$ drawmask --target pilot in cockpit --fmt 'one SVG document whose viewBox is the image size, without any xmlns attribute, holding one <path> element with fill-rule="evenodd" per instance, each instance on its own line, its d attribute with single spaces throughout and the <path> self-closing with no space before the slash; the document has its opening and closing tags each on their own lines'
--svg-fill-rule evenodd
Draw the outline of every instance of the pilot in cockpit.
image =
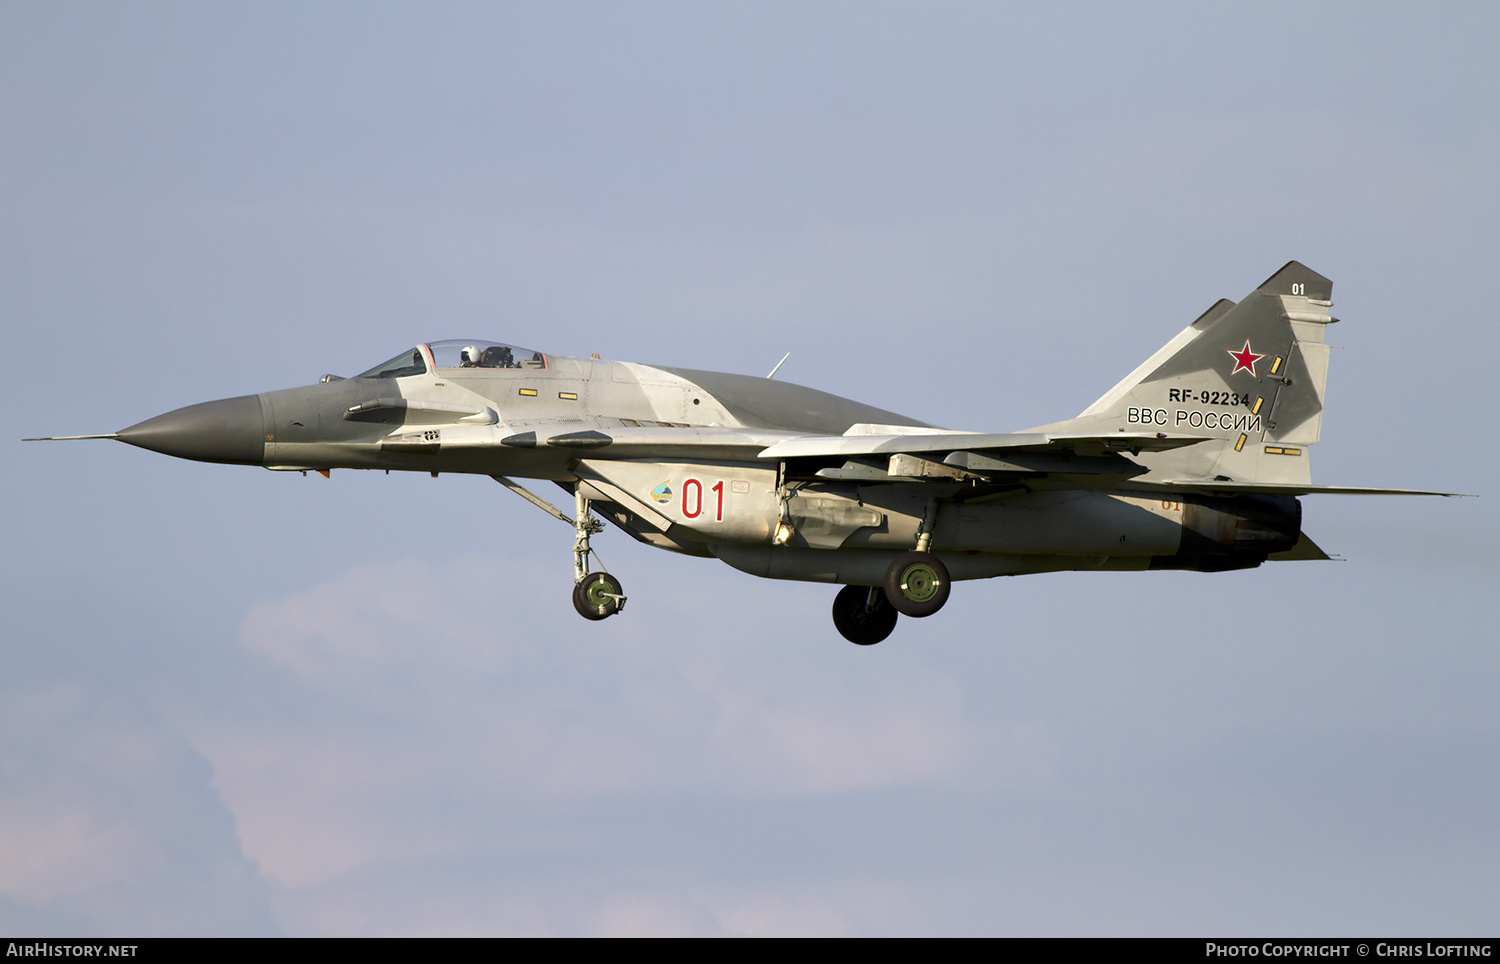
<svg viewBox="0 0 1500 964">
<path fill-rule="evenodd" d="M 461 351 L 461 362 L 460 367 L 465 368 L 477 367 L 480 365 L 481 351 L 478 347 L 471 345 L 464 347 Z"/>
</svg>

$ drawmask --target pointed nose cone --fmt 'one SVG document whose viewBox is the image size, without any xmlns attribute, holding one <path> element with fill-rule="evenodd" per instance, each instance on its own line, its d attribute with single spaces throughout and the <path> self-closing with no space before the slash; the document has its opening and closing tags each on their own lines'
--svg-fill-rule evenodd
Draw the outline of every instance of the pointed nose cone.
<svg viewBox="0 0 1500 964">
<path fill-rule="evenodd" d="M 116 433 L 117 439 L 139 447 L 180 458 L 212 462 L 259 465 L 264 463 L 265 427 L 261 400 L 258 395 L 249 395 L 191 405 L 136 424 Z"/>
</svg>

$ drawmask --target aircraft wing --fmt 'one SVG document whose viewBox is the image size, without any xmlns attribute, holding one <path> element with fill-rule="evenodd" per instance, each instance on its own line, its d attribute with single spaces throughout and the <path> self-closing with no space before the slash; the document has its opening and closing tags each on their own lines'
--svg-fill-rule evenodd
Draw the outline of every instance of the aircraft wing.
<svg viewBox="0 0 1500 964">
<path fill-rule="evenodd" d="M 610 426 L 592 422 L 553 421 L 532 426 L 519 425 L 498 442 L 505 448 L 560 448 L 574 450 L 592 459 L 723 459 L 741 461 L 892 459 L 889 475 L 917 477 L 967 473 L 987 476 L 1043 473 L 1071 476 L 1136 476 L 1145 469 L 1122 456 L 1126 453 L 1169 450 L 1206 441 L 1202 437 L 1148 433 L 1069 434 L 1035 433 L 995 434 L 923 431 L 919 434 L 811 436 L 776 430 L 653 424 Z M 1454 496 L 1461 494 L 1420 490 L 1281 483 L 1198 480 L 1132 481 L 1132 487 L 1219 495 L 1253 494 L 1435 495 Z M 445 435 L 444 448 L 489 447 L 496 443 L 482 423 L 469 431 Z M 429 403 L 432 415 L 480 422 L 488 413 L 440 409 Z M 383 406 L 370 405 L 370 413 L 383 412 Z"/>
<path fill-rule="evenodd" d="M 778 442 L 759 452 L 759 458 L 800 462 L 824 478 L 988 479 L 1045 474 L 1057 481 L 1069 477 L 1091 487 L 1102 483 L 1108 476 L 1120 481 L 1143 474 L 1147 468 L 1125 455 L 1183 447 L 1203 441 L 1201 437 L 1148 432 L 1092 434 L 1080 433 L 1037 433 L 990 434 L 925 430 L 856 434 L 860 427 L 843 436 L 805 436 Z"/>
<path fill-rule="evenodd" d="M 1138 476 L 1147 470 L 1124 454 L 1171 449 L 1201 442 L 1201 437 L 1146 433 L 1074 434 L 983 434 L 894 427 L 899 432 L 822 436 L 770 429 L 631 422 L 624 420 L 580 420 L 513 424 L 503 427 L 457 424 L 443 431 L 442 447 L 447 450 L 466 448 L 563 449 L 590 460 L 800 462 L 807 471 L 831 479 L 973 479 L 1045 474 L 1055 477 L 1091 478 L 1094 486 L 1109 477 L 1124 479 Z M 419 433 L 407 433 L 384 443 L 387 449 L 408 443 L 430 445 Z"/>
<path fill-rule="evenodd" d="M 1123 457 L 1124 453 L 1170 450 L 1214 439 L 1161 433 L 1058 434 L 1046 433 L 988 434 L 953 432 L 927 432 L 907 435 L 802 436 L 775 443 L 759 453 L 761 459 L 810 459 L 892 457 L 891 475 L 935 475 L 932 463 L 980 474 L 1043 473 L 1074 476 L 1095 475 L 1135 476 L 1145 471 L 1142 466 Z M 1389 488 L 1315 485 L 1306 483 L 1244 482 L 1200 479 L 1132 481 L 1130 486 L 1156 490 L 1232 496 L 1254 494 L 1299 496 L 1315 494 L 1364 495 L 1426 495 L 1462 498 L 1461 493 Z"/>
<path fill-rule="evenodd" d="M 907 454 L 927 457 L 936 454 L 961 452 L 986 453 L 1052 452 L 1058 454 L 1097 455 L 1105 453 L 1159 451 L 1195 444 L 1207 440 L 1197 436 L 1171 436 L 1161 433 L 1058 434 L 1035 433 L 991 434 L 955 432 L 900 435 L 808 436 L 788 439 L 770 446 L 759 454 L 762 459 L 825 458 Z"/>
</svg>

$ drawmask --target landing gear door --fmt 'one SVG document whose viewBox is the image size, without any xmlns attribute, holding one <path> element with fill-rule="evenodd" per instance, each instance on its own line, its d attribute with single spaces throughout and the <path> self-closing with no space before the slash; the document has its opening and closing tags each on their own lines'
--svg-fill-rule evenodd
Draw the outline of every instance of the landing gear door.
<svg viewBox="0 0 1500 964">
<path fill-rule="evenodd" d="M 590 460 L 579 463 L 578 474 L 602 491 L 608 491 L 612 498 L 655 525 L 679 526 L 690 530 L 696 539 L 709 542 L 770 543 L 779 515 L 775 468 L 742 463 L 669 463 Z"/>
</svg>

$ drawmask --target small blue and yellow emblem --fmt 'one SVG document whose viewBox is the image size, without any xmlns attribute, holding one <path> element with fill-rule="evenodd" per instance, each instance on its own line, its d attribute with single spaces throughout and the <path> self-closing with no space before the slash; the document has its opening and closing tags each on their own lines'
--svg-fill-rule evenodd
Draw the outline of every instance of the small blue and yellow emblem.
<svg viewBox="0 0 1500 964">
<path fill-rule="evenodd" d="M 672 495 L 672 491 L 669 486 L 670 479 L 664 481 L 650 491 L 650 495 L 652 499 L 661 504 L 664 504 L 670 501 Z"/>
</svg>

